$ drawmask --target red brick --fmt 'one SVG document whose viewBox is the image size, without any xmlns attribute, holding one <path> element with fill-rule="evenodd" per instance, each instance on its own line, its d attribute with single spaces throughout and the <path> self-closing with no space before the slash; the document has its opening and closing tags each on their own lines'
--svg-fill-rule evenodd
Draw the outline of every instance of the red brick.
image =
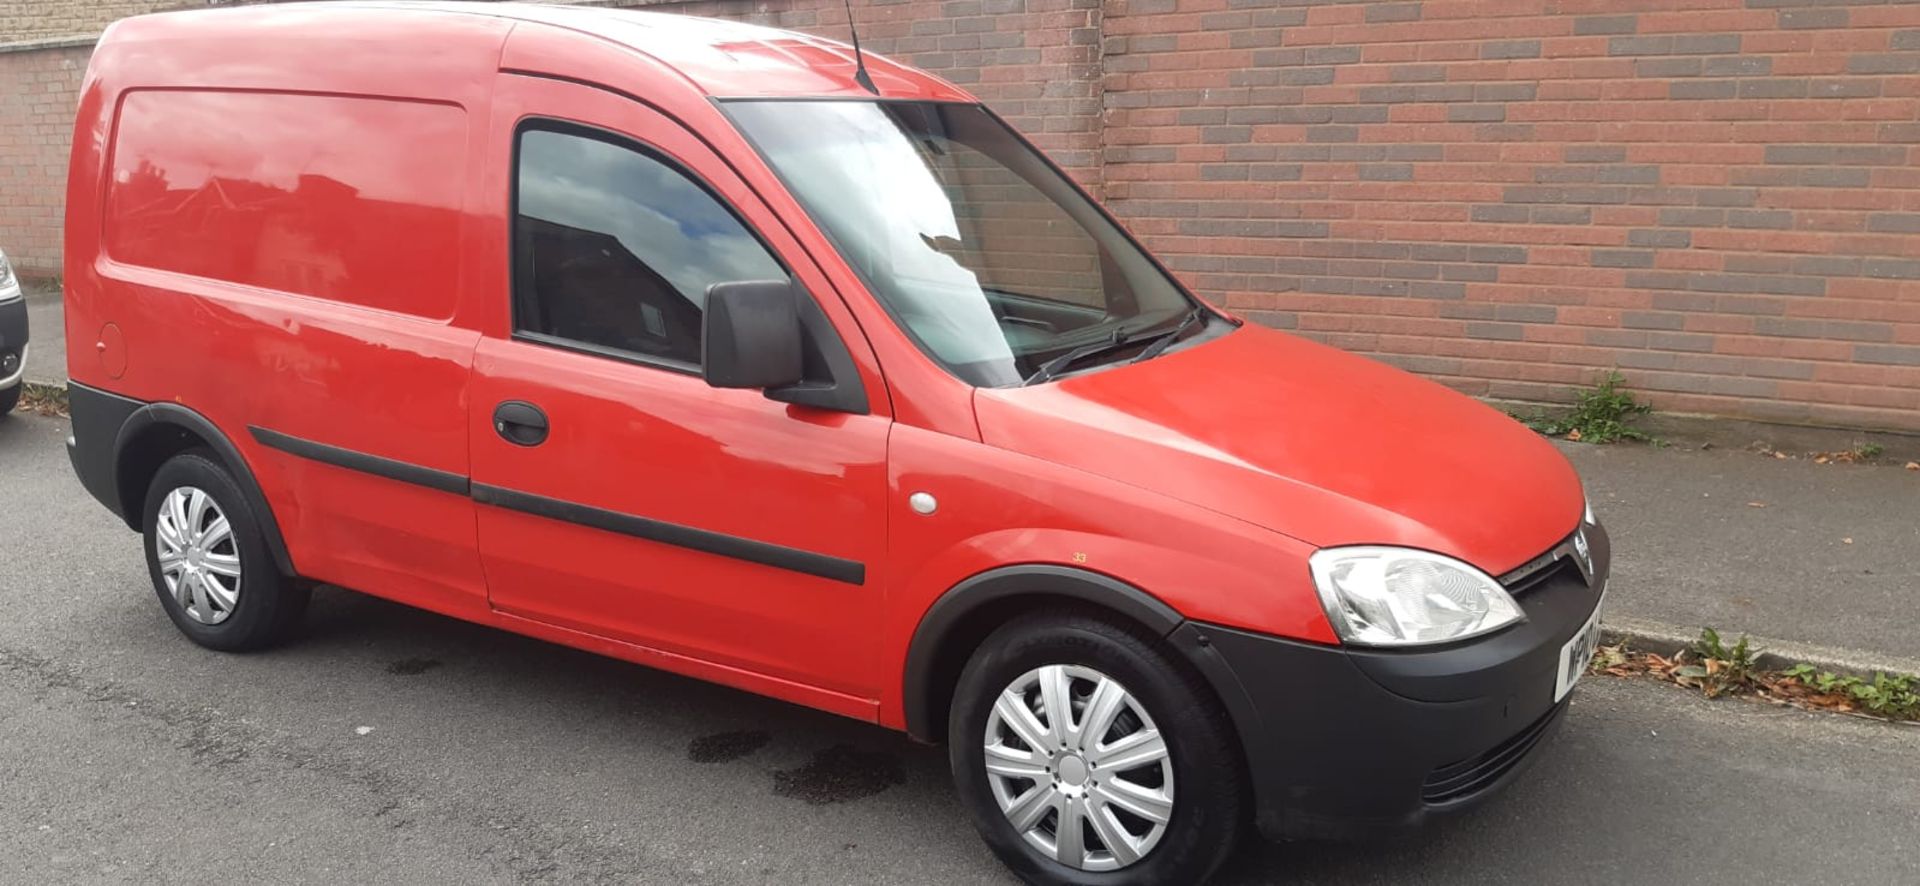
<svg viewBox="0 0 1920 886">
<path fill-rule="evenodd" d="M 1302 7 L 1237 7 L 1224 0 L 1180 0 L 1170 12 L 1129 12 L 1125 4 L 1029 0 L 1022 12 L 942 20 L 954 7 L 928 0 L 855 5 L 869 48 L 954 74 L 1048 148 L 1080 159 L 1071 171 L 1176 267 L 1209 267 L 1183 276 L 1205 294 L 1243 311 L 1293 313 L 1303 335 L 1392 358 L 1454 388 L 1480 395 L 1561 399 L 1633 350 L 1704 339 L 1716 356 L 1650 375 L 1628 374 L 1658 408 L 1763 418 L 1775 413 L 1758 397 L 1698 392 L 1742 374 L 1743 360 L 1813 362 L 1815 379 L 1773 383 L 1777 399 L 1802 402 L 1815 421 L 1920 430 L 1920 368 L 1855 362 L 1853 341 L 1756 334 L 1756 318 L 1890 326 L 1895 344 L 1920 344 L 1920 237 L 1900 229 L 1898 213 L 1920 213 L 1920 77 L 1873 60 L 1857 75 L 1856 58 L 1890 52 L 1892 30 L 1920 27 L 1920 4 L 1847 5 L 1847 28 L 1780 29 L 1780 11 L 1735 0 L 1424 0 L 1418 21 L 1366 22 L 1369 4 L 1324 2 Z M 0 54 L 0 82 L 45 84 L 0 96 L 0 237 L 28 273 L 56 271 L 67 129 L 86 49 Z M 834 0 L 795 0 L 776 9 L 739 0 L 656 4 L 656 8 L 798 26 L 843 39 L 845 17 Z M 1459 306 L 1553 306 L 1555 322 L 1520 323 L 1521 342 L 1471 338 Z M 1574 35 L 1576 17 L 1636 14 L 1637 37 L 1673 37 L 1680 53 L 1616 57 L 1613 35 Z M 1037 64 L 979 68 L 994 53 L 948 48 L 962 30 L 1017 34 Z M 1904 162 L 1849 166 L 1804 150 L 1768 156 L 1769 146 L 1904 146 Z M 1302 223 L 1276 238 L 1195 234 L 1191 221 L 1268 220 Z M 1622 329 L 1623 312 L 1681 319 L 1680 331 Z M 1738 32 L 1743 55 L 1686 53 L 1718 45 L 1690 37 Z M 1222 256 L 1275 260 L 1274 272 L 1220 271 Z M 1248 126 L 1245 143 L 1209 142 L 1213 126 Z M 1246 167 L 1247 180 L 1209 180 L 1221 163 Z M 1199 107 L 1237 115 L 1201 123 L 1183 113 Z M 945 22 L 946 36 L 916 34 L 916 24 Z M 1300 50 L 1292 64 L 1262 58 L 1283 48 Z M 1593 267 L 1596 247 L 1606 262 L 1651 266 Z"/>
<path fill-rule="evenodd" d="M 1720 32 L 1754 30 L 1770 30 L 1777 26 L 1777 15 L 1770 9 L 1715 9 L 1672 12 L 1644 12 L 1638 15 L 1638 32 L 1644 34 Z M 1624 5 L 1617 11 L 1625 11 Z"/>
</svg>

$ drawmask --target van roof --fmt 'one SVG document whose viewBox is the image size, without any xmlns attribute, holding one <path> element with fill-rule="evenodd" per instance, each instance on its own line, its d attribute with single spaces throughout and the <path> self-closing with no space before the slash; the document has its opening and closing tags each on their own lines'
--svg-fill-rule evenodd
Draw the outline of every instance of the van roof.
<svg viewBox="0 0 1920 886">
<path fill-rule="evenodd" d="M 646 55 L 676 70 L 708 95 L 719 97 L 766 96 L 870 96 L 854 79 L 854 53 L 848 44 L 811 35 L 734 21 L 616 8 L 501 2 L 314 2 L 271 4 L 159 14 L 142 19 L 216 19 L 229 28 L 273 28 L 296 20 L 302 38 L 311 39 L 335 28 L 344 41 L 368 34 L 369 19 L 393 13 L 391 24 L 421 32 L 424 12 L 456 16 L 481 16 L 548 26 L 591 40 L 606 41 Z M 938 77 L 868 51 L 863 53 L 869 74 L 885 98 L 975 101 L 968 93 Z"/>
</svg>

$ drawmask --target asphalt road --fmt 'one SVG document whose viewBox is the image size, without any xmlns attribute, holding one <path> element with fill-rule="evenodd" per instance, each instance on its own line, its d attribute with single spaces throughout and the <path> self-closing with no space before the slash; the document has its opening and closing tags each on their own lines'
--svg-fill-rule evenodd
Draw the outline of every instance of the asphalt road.
<svg viewBox="0 0 1920 886">
<path fill-rule="evenodd" d="M 81 492 L 63 457 L 64 423 L 34 416 L 0 420 L 0 842 L 0 882 L 283 882 L 994 883 L 1007 881 L 955 806 L 942 754 L 871 726 L 413 611 L 339 590 L 317 595 L 303 640 L 273 653 L 231 657 L 199 650 L 177 635 L 152 598 L 135 538 Z M 1565 728 L 1522 781 L 1492 804 L 1405 841 L 1362 845 L 1251 846 L 1232 862 L 1221 883 L 1492 883 L 1879 884 L 1920 881 L 1920 730 L 1700 698 L 1666 687 L 1591 678 L 1580 689 Z"/>
</svg>

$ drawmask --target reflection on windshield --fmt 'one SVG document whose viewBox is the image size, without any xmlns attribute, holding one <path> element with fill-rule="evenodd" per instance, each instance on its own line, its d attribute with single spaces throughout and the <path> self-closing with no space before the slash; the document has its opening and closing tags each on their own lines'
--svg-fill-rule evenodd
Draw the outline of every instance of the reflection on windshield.
<svg viewBox="0 0 1920 886">
<path fill-rule="evenodd" d="M 1013 355 L 986 300 L 977 275 L 928 244 L 961 239 L 960 224 L 930 161 L 902 130 L 870 103 L 822 103 L 815 111 L 820 129 L 844 134 L 843 138 L 802 141 L 803 161 L 810 170 L 805 189 L 838 198 L 807 201 L 833 220 L 826 223 L 837 230 L 862 231 L 849 258 L 870 275 L 878 273 L 912 284 L 901 289 L 898 310 L 911 317 L 944 361 L 965 364 L 1010 364 Z M 870 224 L 882 207 L 892 223 L 881 225 Z"/>
<path fill-rule="evenodd" d="M 837 101 L 731 101 L 727 109 L 871 289 L 923 349 L 965 380 L 987 386 L 1015 385 L 1049 359 L 1080 346 L 1185 312 L 1192 304 L 1109 220 L 991 115 L 973 104 Z"/>
</svg>

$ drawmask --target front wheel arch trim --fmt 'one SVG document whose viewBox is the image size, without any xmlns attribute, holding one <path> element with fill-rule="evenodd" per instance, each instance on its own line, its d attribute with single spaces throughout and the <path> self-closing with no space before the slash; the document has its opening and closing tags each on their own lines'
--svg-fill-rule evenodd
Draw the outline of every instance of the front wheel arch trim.
<svg viewBox="0 0 1920 886">
<path fill-rule="evenodd" d="M 1052 564 L 1027 564 L 1001 567 L 974 576 L 947 590 L 925 612 L 913 634 L 903 671 L 903 716 L 908 734 L 927 743 L 944 741 L 944 732 L 936 726 L 944 720 L 944 711 L 935 710 L 941 693 L 937 679 L 950 651 L 944 648 L 949 635 L 970 615 L 991 604 L 1022 596 L 1082 602 L 1118 613 L 1165 639 L 1186 621 L 1169 605 L 1141 589 L 1103 574 Z"/>
</svg>

